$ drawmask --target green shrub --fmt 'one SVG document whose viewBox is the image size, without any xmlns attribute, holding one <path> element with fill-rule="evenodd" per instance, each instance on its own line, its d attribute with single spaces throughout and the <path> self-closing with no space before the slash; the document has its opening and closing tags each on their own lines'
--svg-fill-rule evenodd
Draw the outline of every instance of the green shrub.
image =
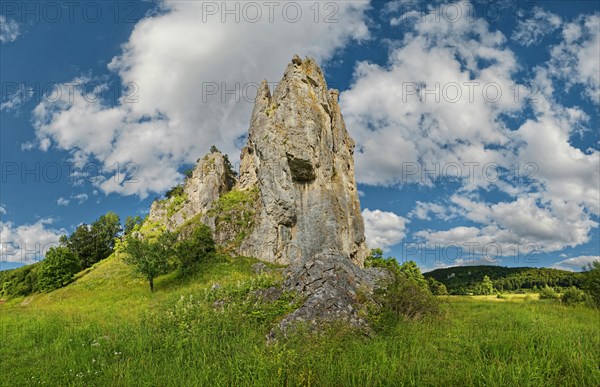
<svg viewBox="0 0 600 387">
<path fill-rule="evenodd" d="M 37 264 L 28 265 L 15 269 L 4 271 L 0 271 L 0 298 L 3 297 L 8 298 L 13 297 L 26 296 L 39 291 L 38 284 L 38 278 L 37 274 L 40 264 L 41 263 L 35 263 Z"/>
<path fill-rule="evenodd" d="M 193 221 L 188 222 L 181 227 L 180 234 L 183 238 L 176 246 L 177 266 L 178 274 L 184 278 L 196 272 L 200 263 L 203 262 L 214 260 L 216 256 L 216 246 L 212 234 L 212 230 L 206 225 L 201 223 L 197 217 Z"/>
<path fill-rule="evenodd" d="M 546 299 L 557 300 L 561 297 L 560 296 L 554 289 L 548 286 L 545 286 L 545 287 L 541 289 L 539 294 L 540 294 L 539 298 L 542 299 Z"/>
<path fill-rule="evenodd" d="M 399 318 L 403 318 L 415 320 L 421 319 L 427 316 L 432 316 L 439 315 L 441 310 L 439 302 L 436 299 L 429 291 L 426 291 L 414 281 L 401 277 L 396 277 L 394 281 L 384 290 L 380 290 L 376 291 L 376 298 L 381 307 L 378 318 L 380 328 L 385 327 L 390 327 L 396 324 Z"/>
<path fill-rule="evenodd" d="M 586 300 L 586 294 L 582 290 L 575 287 L 570 287 L 562 293 L 561 298 L 561 302 L 566 305 L 574 305 L 584 303 Z"/>
<path fill-rule="evenodd" d="M 446 286 L 432 277 L 428 277 L 427 280 L 428 285 L 429 289 L 433 295 L 448 295 L 448 292 Z"/>
<path fill-rule="evenodd" d="M 426 316 L 439 315 L 441 311 L 439 301 L 433 296 L 428 284 L 414 261 L 408 261 L 400 265 L 394 257 L 383 258 L 381 249 L 374 249 L 364 263 L 366 267 L 380 267 L 389 270 L 392 275 L 393 279 L 386 287 L 375 291 L 375 302 L 380 306 L 379 310 L 371 311 L 371 322 L 377 328 L 383 328 L 395 325 L 399 318 L 420 319 Z"/>
<path fill-rule="evenodd" d="M 81 267 L 81 263 L 79 258 L 76 254 L 66 247 L 51 247 L 48 251 L 44 260 L 41 262 L 38 274 L 38 286 L 41 291 L 50 291 L 61 287 L 70 282 Z"/>
<path fill-rule="evenodd" d="M 165 194 L 166 199 L 170 199 L 171 197 L 175 197 L 183 195 L 184 189 L 183 185 L 177 185 L 168 190 Z"/>
</svg>

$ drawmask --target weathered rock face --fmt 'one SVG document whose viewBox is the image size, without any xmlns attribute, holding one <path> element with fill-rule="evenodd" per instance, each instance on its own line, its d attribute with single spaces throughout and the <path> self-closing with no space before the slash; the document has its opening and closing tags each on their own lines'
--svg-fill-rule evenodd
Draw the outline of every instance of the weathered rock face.
<svg viewBox="0 0 600 387">
<path fill-rule="evenodd" d="M 287 277 L 283 286 L 284 291 L 294 291 L 306 298 L 304 305 L 285 317 L 271 333 L 270 338 L 274 337 L 279 330 L 285 333 L 297 323 L 311 324 L 317 328 L 322 322 L 343 321 L 355 327 L 367 327 L 364 317 L 365 311 L 361 314 L 360 309 L 365 307 L 358 298 L 369 299 L 377 287 L 386 285 L 392 279 L 390 274 L 387 270 L 373 268 L 361 269 L 348 260 L 344 254 L 333 251 L 328 251 L 317 255 L 297 266 L 290 266 L 286 271 Z"/>
<path fill-rule="evenodd" d="M 239 185 L 242 190 L 258 187 L 260 195 L 253 231 L 241 242 L 240 253 L 268 261 L 280 263 L 298 263 L 327 250 L 334 250 L 346 255 L 357 265 L 362 265 L 367 252 L 354 173 L 353 153 L 355 144 L 347 132 L 338 104 L 338 91 L 328 90 L 322 71 L 312 59 L 302 60 L 296 56 L 286 70 L 284 77 L 272 95 L 265 80 L 260 86 L 252 117 L 247 146 L 242 150 Z"/>
<path fill-rule="evenodd" d="M 333 250 L 345 255 L 355 264 L 362 267 L 367 251 L 354 173 L 353 153 L 355 144 L 347 132 L 338 104 L 338 91 L 328 90 L 322 71 L 312 59 L 302 60 L 296 55 L 287 68 L 284 76 L 272 96 L 266 81 L 261 84 L 252 116 L 247 145 L 242 150 L 239 178 L 228 198 L 222 196 L 231 190 L 234 183 L 228 173 L 224 156 L 217 152 L 211 153 L 199 162 L 192 177 L 185 183 L 184 195 L 153 203 L 149 217 L 151 222 L 160 222 L 172 231 L 194 216 L 201 214 L 203 222 L 213 228 L 216 242 L 236 254 L 255 257 L 264 261 L 286 264 L 300 263 L 324 251 Z"/>
<path fill-rule="evenodd" d="M 228 174 L 224 156 L 219 152 L 211 152 L 198 162 L 191 177 L 187 179 L 183 187 L 183 194 L 160 201 L 153 202 L 148 218 L 150 222 L 158 222 L 164 225 L 169 231 L 173 231 L 188 220 L 197 215 L 202 215 L 204 224 L 206 223 L 214 229 L 214 218 L 206 215 L 220 196 L 230 191 L 235 182 Z"/>
</svg>

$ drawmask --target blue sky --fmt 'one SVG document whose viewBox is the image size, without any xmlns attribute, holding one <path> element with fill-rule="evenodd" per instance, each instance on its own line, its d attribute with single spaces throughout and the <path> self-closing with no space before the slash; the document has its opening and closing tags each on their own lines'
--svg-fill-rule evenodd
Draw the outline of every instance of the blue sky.
<svg viewBox="0 0 600 387">
<path fill-rule="evenodd" d="M 600 255 L 600 174 L 599 127 L 600 17 L 597 1 L 490 2 L 345 1 L 341 2 L 228 2 L 195 1 L 45 2 L 4 1 L 0 10 L 1 140 L 0 235 L 2 246 L 0 269 L 34 261 L 63 234 L 112 210 L 122 217 L 146 214 L 153 199 L 181 180 L 181 173 L 214 144 L 237 160 L 248 126 L 256 84 L 263 79 L 277 83 L 293 54 L 315 57 L 323 66 L 329 86 L 341 90 L 340 103 L 349 132 L 356 141 L 355 163 L 369 245 L 401 259 L 413 259 L 424 269 L 463 264 L 558 267 L 574 270 Z"/>
</svg>

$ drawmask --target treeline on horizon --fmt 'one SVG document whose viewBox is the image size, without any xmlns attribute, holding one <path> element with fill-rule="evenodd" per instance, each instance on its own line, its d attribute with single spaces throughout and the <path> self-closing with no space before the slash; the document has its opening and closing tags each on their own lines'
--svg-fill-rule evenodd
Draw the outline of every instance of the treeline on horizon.
<svg viewBox="0 0 600 387">
<path fill-rule="evenodd" d="M 438 269 L 423 274 L 427 278 L 433 278 L 446 286 L 448 293 L 454 295 L 477 294 L 480 285 L 486 276 L 490 279 L 495 289 L 500 292 L 535 292 L 546 287 L 557 289 L 564 289 L 572 287 L 581 288 L 584 284 L 587 272 L 572 272 L 558 269 L 548 268 L 518 267 L 509 267 L 482 265 L 480 266 L 460 266 Z"/>
</svg>

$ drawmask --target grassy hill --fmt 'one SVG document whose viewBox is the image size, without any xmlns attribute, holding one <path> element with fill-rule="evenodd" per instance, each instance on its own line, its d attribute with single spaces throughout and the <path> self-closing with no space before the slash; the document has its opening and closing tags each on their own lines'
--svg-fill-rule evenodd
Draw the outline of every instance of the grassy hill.
<svg viewBox="0 0 600 387">
<path fill-rule="evenodd" d="M 469 292 L 487 276 L 491 279 L 496 289 L 500 291 L 517 291 L 521 290 L 530 291 L 546 286 L 564 288 L 572 286 L 580 287 L 586 274 L 548 268 L 512 267 L 481 265 L 479 266 L 463 266 L 438 269 L 425 273 L 424 276 L 433 278 L 445 285 L 450 294 L 463 294 Z"/>
<path fill-rule="evenodd" d="M 600 353 L 600 312 L 584 307 L 567 307 L 551 302 L 516 296 L 508 300 L 480 297 L 444 297 L 444 316 L 421 321 L 401 321 L 369 336 L 334 326 L 319 336 L 298 332 L 287 339 L 268 344 L 264 337 L 290 307 L 291 297 L 272 304 L 259 304 L 252 295 L 253 290 L 277 284 L 281 279 L 279 272 L 257 275 L 250 269 L 255 260 L 243 258 L 204 265 L 197 276 L 182 283 L 167 275 L 157 279 L 155 293 L 149 293 L 146 282 L 131 277 L 131 269 L 113 256 L 80 274 L 75 282 L 54 292 L 9 300 L 0 306 L 0 385 L 156 385 L 165 386 L 198 385 L 274 386 L 289 385 L 578 385 L 600 385 Z"/>
</svg>

